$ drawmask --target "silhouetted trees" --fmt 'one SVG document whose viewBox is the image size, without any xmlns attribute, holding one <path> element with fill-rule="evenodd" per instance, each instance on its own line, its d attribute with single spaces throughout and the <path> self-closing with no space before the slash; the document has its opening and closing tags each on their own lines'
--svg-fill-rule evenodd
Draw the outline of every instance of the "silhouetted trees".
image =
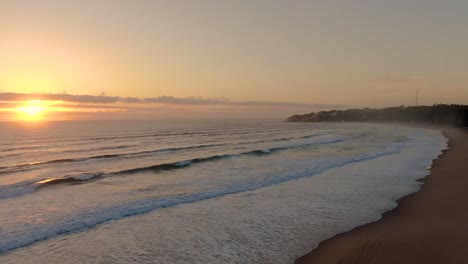
<svg viewBox="0 0 468 264">
<path fill-rule="evenodd" d="M 468 105 L 455 105 L 437 104 L 432 106 L 415 106 L 407 107 L 403 106 L 380 109 L 371 109 L 367 108 L 363 109 L 336 110 L 313 113 L 301 115 L 295 115 L 290 117 L 285 121 L 290 122 L 374 122 L 396 122 L 419 123 L 428 123 L 442 125 L 450 125 L 462 127 L 468 127 Z"/>
</svg>

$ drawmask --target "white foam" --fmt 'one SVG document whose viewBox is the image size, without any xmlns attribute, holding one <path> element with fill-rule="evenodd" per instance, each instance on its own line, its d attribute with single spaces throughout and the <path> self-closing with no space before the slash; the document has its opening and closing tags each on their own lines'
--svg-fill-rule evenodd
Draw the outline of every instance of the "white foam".
<svg viewBox="0 0 468 264">
<path fill-rule="evenodd" d="M 119 263 L 288 263 L 315 246 L 321 240 L 364 223 L 378 219 L 381 213 L 394 207 L 396 199 L 419 189 L 419 183 L 415 180 L 429 174 L 425 169 L 440 152 L 440 143 L 446 140 L 437 132 L 419 129 L 402 129 L 399 133 L 407 135 L 411 140 L 386 144 L 384 148 L 356 155 L 315 158 L 308 163 L 303 163 L 306 159 L 291 153 L 286 154 L 270 155 L 263 159 L 223 160 L 223 166 L 240 163 L 235 172 L 246 175 L 233 175 L 229 170 L 221 171 L 217 178 L 202 177 L 219 168 L 214 164 L 192 167 L 180 176 L 185 179 L 191 173 L 198 173 L 196 180 L 200 185 L 195 192 L 182 189 L 178 195 L 163 196 L 165 190 L 159 189 L 157 198 L 138 200 L 124 204 L 120 202 L 113 206 L 100 206 L 93 210 L 72 212 L 69 218 L 64 216 L 52 225 L 36 225 L 12 226 L 12 230 L 3 230 L 0 239 L 0 250 L 5 251 L 29 244 L 38 240 L 49 239 L 0 257 L 2 263 L 17 261 L 23 263 L 33 263 L 42 260 L 52 263 L 61 263 L 65 256 L 79 264 L 97 260 Z M 62 237 L 57 235 L 95 226 L 101 223 L 108 223 L 86 232 L 78 232 Z M 266 163 L 288 168 L 287 175 L 284 170 L 264 167 Z M 257 166 L 258 171 L 251 175 L 248 169 Z M 164 177 L 175 177 L 168 174 Z M 126 216 L 141 214 L 135 217 Z M 181 188 L 173 185 L 174 189 Z"/>
</svg>

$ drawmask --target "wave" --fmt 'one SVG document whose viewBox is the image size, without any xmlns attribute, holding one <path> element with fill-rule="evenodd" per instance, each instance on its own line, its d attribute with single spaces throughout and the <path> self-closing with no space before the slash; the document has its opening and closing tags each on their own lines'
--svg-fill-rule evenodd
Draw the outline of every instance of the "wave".
<svg viewBox="0 0 468 264">
<path fill-rule="evenodd" d="M 83 141 L 100 141 L 120 139 L 134 139 L 141 138 L 156 137 L 156 138 L 165 136 L 190 135 L 202 134 L 205 133 L 201 131 L 199 132 L 192 132 L 170 133 L 165 133 L 157 134 L 153 133 L 140 135 L 121 135 L 117 136 L 95 137 L 90 137 L 82 139 L 78 138 L 71 138 L 56 140 L 44 140 L 31 142 L 30 145 L 17 147 L 13 147 L 2 149 L 0 149 L 0 152 L 6 152 L 22 150 L 29 150 L 45 148 L 47 147 L 47 143 L 54 142 L 54 143 L 61 142 L 67 142 L 67 145 L 70 145 L 68 141 L 82 140 Z M 96 150 L 117 149 L 121 147 L 102 147 L 104 148 L 86 149 L 86 151 Z M 80 142 L 76 143 L 72 143 L 71 145 L 80 145 L 87 144 L 84 142 Z M 65 153 L 70 152 L 76 152 L 76 150 L 69 151 L 64 151 Z M 24 154 L 24 152 L 23 152 L 19 154 Z"/>
<path fill-rule="evenodd" d="M 339 142 L 344 140 L 348 138 L 334 138 L 336 139 L 325 140 L 304 144 L 300 144 L 292 146 L 281 147 L 256 150 L 233 154 L 226 154 L 203 157 L 169 163 L 154 165 L 152 166 L 135 168 L 112 173 L 113 174 L 132 174 L 147 171 L 151 171 L 155 172 L 159 171 L 170 170 L 185 168 L 194 164 L 206 162 L 232 158 L 236 157 L 252 155 L 260 156 L 272 154 L 278 151 L 293 149 L 300 147 L 305 147 L 313 145 L 322 144 L 329 144 Z"/>
<path fill-rule="evenodd" d="M 186 168 L 195 164 L 226 159 L 244 156 L 262 156 L 272 154 L 279 151 L 305 147 L 320 144 L 329 144 L 343 141 L 350 138 L 337 138 L 317 140 L 306 144 L 299 144 L 292 146 L 262 149 L 255 150 L 232 154 L 223 154 L 196 158 L 168 163 L 158 164 L 150 166 L 133 168 L 119 171 L 106 173 L 102 172 L 86 173 L 73 176 L 68 176 L 57 178 L 45 178 L 38 181 L 17 183 L 14 185 L 5 186 L 0 188 L 0 199 L 10 198 L 31 193 L 40 188 L 60 184 L 79 184 L 97 180 L 101 178 L 116 176 L 129 175 L 149 171 L 154 172 L 158 172 Z M 53 162 L 67 162 L 65 159 L 63 160 L 57 160 Z"/>
<path fill-rule="evenodd" d="M 42 179 L 38 181 L 32 181 L 30 180 L 2 186 L 0 188 L 0 199 L 6 199 L 33 193 L 39 189 L 46 187 L 55 185 L 68 183 L 69 184 L 78 184 L 98 179 L 106 175 L 102 172 L 96 172 L 94 173 L 85 173 L 77 175 L 71 176 L 67 176 L 59 178 L 48 178 Z"/>
<path fill-rule="evenodd" d="M 144 214 L 159 209 L 216 198 L 233 194 L 251 191 L 285 182 L 315 175 L 334 168 L 345 166 L 351 163 L 364 161 L 373 159 L 388 155 L 397 154 L 409 145 L 405 143 L 395 143 L 390 145 L 385 149 L 381 151 L 336 160 L 327 164 L 322 164 L 316 167 L 302 170 L 294 171 L 296 173 L 283 175 L 272 178 L 253 180 L 249 182 L 226 186 L 218 189 L 213 189 L 195 193 L 164 197 L 142 200 L 115 206 L 69 216 L 69 218 L 59 224 L 47 226 L 39 226 L 28 230 L 27 235 L 21 236 L 14 232 L 3 234 L 0 243 L 0 254 L 17 248 L 27 246 L 39 241 L 49 239 L 67 233 L 79 231 L 88 228 L 94 227 L 100 224 L 121 219 L 135 215 Z"/>
<path fill-rule="evenodd" d="M 221 145 L 219 144 L 206 144 L 204 145 L 199 145 L 183 147 L 166 148 L 153 150 L 143 151 L 130 153 L 110 154 L 106 154 L 87 157 L 77 158 L 73 158 L 59 159 L 41 162 L 37 162 L 22 164 L 17 165 L 8 167 L 0 167 L 0 174 L 13 173 L 13 172 L 24 171 L 36 166 L 42 165 L 62 163 L 81 162 L 89 160 L 100 159 L 119 158 L 123 158 L 137 155 L 157 153 L 160 152 L 176 151 L 203 148 Z"/>
<path fill-rule="evenodd" d="M 22 181 L 24 182 L 14 183 L 16 184 L 5 185 L 0 187 L 0 199 L 5 199 L 28 194 L 35 192 L 35 190 L 34 181 Z"/>
<path fill-rule="evenodd" d="M 176 132 L 170 131 L 157 133 L 151 132 L 140 134 L 133 134 L 96 137 L 97 136 L 84 137 L 86 138 L 71 136 L 73 137 L 58 137 L 51 140 L 49 137 L 39 138 L 26 142 L 20 142 L 28 145 L 26 146 L 7 147 L 3 149 L 0 149 L 0 153 L 12 151 L 45 148 L 52 143 L 58 143 L 65 142 L 69 146 L 92 144 L 98 141 L 116 140 L 122 139 L 155 138 L 161 138 L 169 136 L 183 136 L 202 135 L 206 136 L 227 135 L 235 135 L 252 134 L 261 132 L 265 132 L 265 130 L 254 129 L 252 130 L 247 130 L 241 129 L 228 131 L 215 128 L 204 129 L 204 130 L 188 132 Z M 285 129 L 281 132 L 296 131 L 296 129 Z M 69 152 L 74 152 L 73 150 Z"/>
<path fill-rule="evenodd" d="M 8 148 L 4 149 L 0 149 L 0 152 L 6 152 L 19 150 L 30 149 L 38 149 L 46 147 L 43 145 L 34 145 L 32 146 L 16 147 Z"/>
<path fill-rule="evenodd" d="M 30 155 L 57 154 L 63 154 L 63 155 L 71 153 L 89 152 L 94 151 L 115 150 L 128 148 L 134 146 L 132 145 L 119 145 L 115 146 L 100 147 L 94 148 L 78 149 L 59 151 L 57 152 L 49 151 L 46 149 L 34 151 L 21 152 L 11 153 L 5 153 L 9 150 L 11 151 L 16 150 L 21 150 L 26 149 L 30 150 L 35 148 L 24 147 L 16 148 L 12 148 L 7 150 L 3 151 L 0 150 L 0 153 L 4 153 L 4 156 L 0 156 L 0 159 L 8 157 L 9 158 L 26 155 Z M 0 167 L 0 169 L 4 169 L 8 167 Z M 26 164 L 19 164 L 22 165 L 28 165 Z M 40 147 L 43 148 L 45 147 Z"/>
<path fill-rule="evenodd" d="M 143 151 L 126 153 L 106 154 L 86 157 L 76 158 L 71 158 L 59 159 L 47 161 L 36 162 L 21 164 L 13 166 L 5 167 L 0 167 L 0 175 L 3 174 L 19 172 L 30 170 L 40 166 L 51 164 L 65 163 L 76 162 L 81 162 L 91 160 L 103 159 L 120 158 L 129 158 L 137 156 L 167 152 L 186 150 L 200 149 L 205 148 L 228 145 L 228 143 L 220 143 L 218 144 L 205 144 L 189 146 L 167 148 Z M 329 133 L 316 133 L 314 134 L 297 137 L 284 138 L 268 140 L 263 140 L 246 142 L 242 142 L 234 145 L 254 144 L 278 141 L 288 141 L 298 139 L 308 139 L 310 138 L 324 135 Z M 115 146 L 111 147 L 107 147 L 107 149 L 114 149 L 125 148 L 125 146 Z"/>
<path fill-rule="evenodd" d="M 226 134 L 228 135 L 243 134 L 247 134 L 256 133 L 265 130 L 253 130 L 247 131 L 243 130 L 233 131 L 229 131 L 213 129 L 204 129 L 206 130 L 197 131 L 185 132 L 187 131 L 181 132 L 172 132 L 152 133 L 140 135 L 132 135 L 118 136 L 96 137 L 91 137 L 86 139 L 91 140 L 104 140 L 125 139 L 146 138 L 151 137 L 155 137 L 180 136 L 191 136 L 196 135 L 209 136 L 213 136 Z"/>
<path fill-rule="evenodd" d="M 112 150 L 129 148 L 134 146 L 135 145 L 131 145 L 126 144 L 126 145 L 109 146 L 103 147 L 91 148 L 83 149 L 79 149 L 69 150 L 58 152 L 59 153 L 73 153 L 87 151 L 85 152 L 93 151 Z"/>
<path fill-rule="evenodd" d="M 98 172 L 94 173 L 87 173 L 81 174 L 77 176 L 72 176 L 60 178 L 50 178 L 35 182 L 35 185 L 39 188 L 64 183 L 70 183 L 75 184 L 82 183 L 86 181 L 96 180 L 97 179 L 103 176 L 105 174 L 102 172 Z"/>
</svg>

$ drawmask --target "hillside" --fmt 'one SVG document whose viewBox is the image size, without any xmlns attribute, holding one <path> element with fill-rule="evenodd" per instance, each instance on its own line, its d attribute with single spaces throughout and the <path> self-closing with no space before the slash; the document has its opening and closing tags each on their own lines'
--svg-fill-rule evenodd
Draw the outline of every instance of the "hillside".
<svg viewBox="0 0 468 264">
<path fill-rule="evenodd" d="M 316 112 L 300 115 L 294 115 L 284 120 L 287 122 L 394 122 L 417 123 L 426 123 L 442 125 L 451 125 L 461 127 L 468 127 L 468 105 L 452 105 L 438 104 L 431 106 L 416 106 L 406 107 L 404 106 L 379 109 L 372 109 L 368 108 L 362 109 L 336 110 Z"/>
</svg>

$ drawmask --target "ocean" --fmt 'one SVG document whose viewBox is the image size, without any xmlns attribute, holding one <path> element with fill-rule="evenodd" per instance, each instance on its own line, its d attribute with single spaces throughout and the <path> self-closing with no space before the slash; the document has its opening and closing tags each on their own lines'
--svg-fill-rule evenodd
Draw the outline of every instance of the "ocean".
<svg viewBox="0 0 468 264">
<path fill-rule="evenodd" d="M 398 125 L 345 123 L 288 123 L 273 121 L 193 121 L 76 121 L 30 124 L 0 123 L 0 263 L 248 263 L 289 264 L 327 238 L 380 218 L 382 213 L 395 207 L 397 199 L 418 190 L 421 184 L 418 180 L 429 174 L 428 167 L 447 145 L 447 140 L 439 131 Z"/>
</svg>

